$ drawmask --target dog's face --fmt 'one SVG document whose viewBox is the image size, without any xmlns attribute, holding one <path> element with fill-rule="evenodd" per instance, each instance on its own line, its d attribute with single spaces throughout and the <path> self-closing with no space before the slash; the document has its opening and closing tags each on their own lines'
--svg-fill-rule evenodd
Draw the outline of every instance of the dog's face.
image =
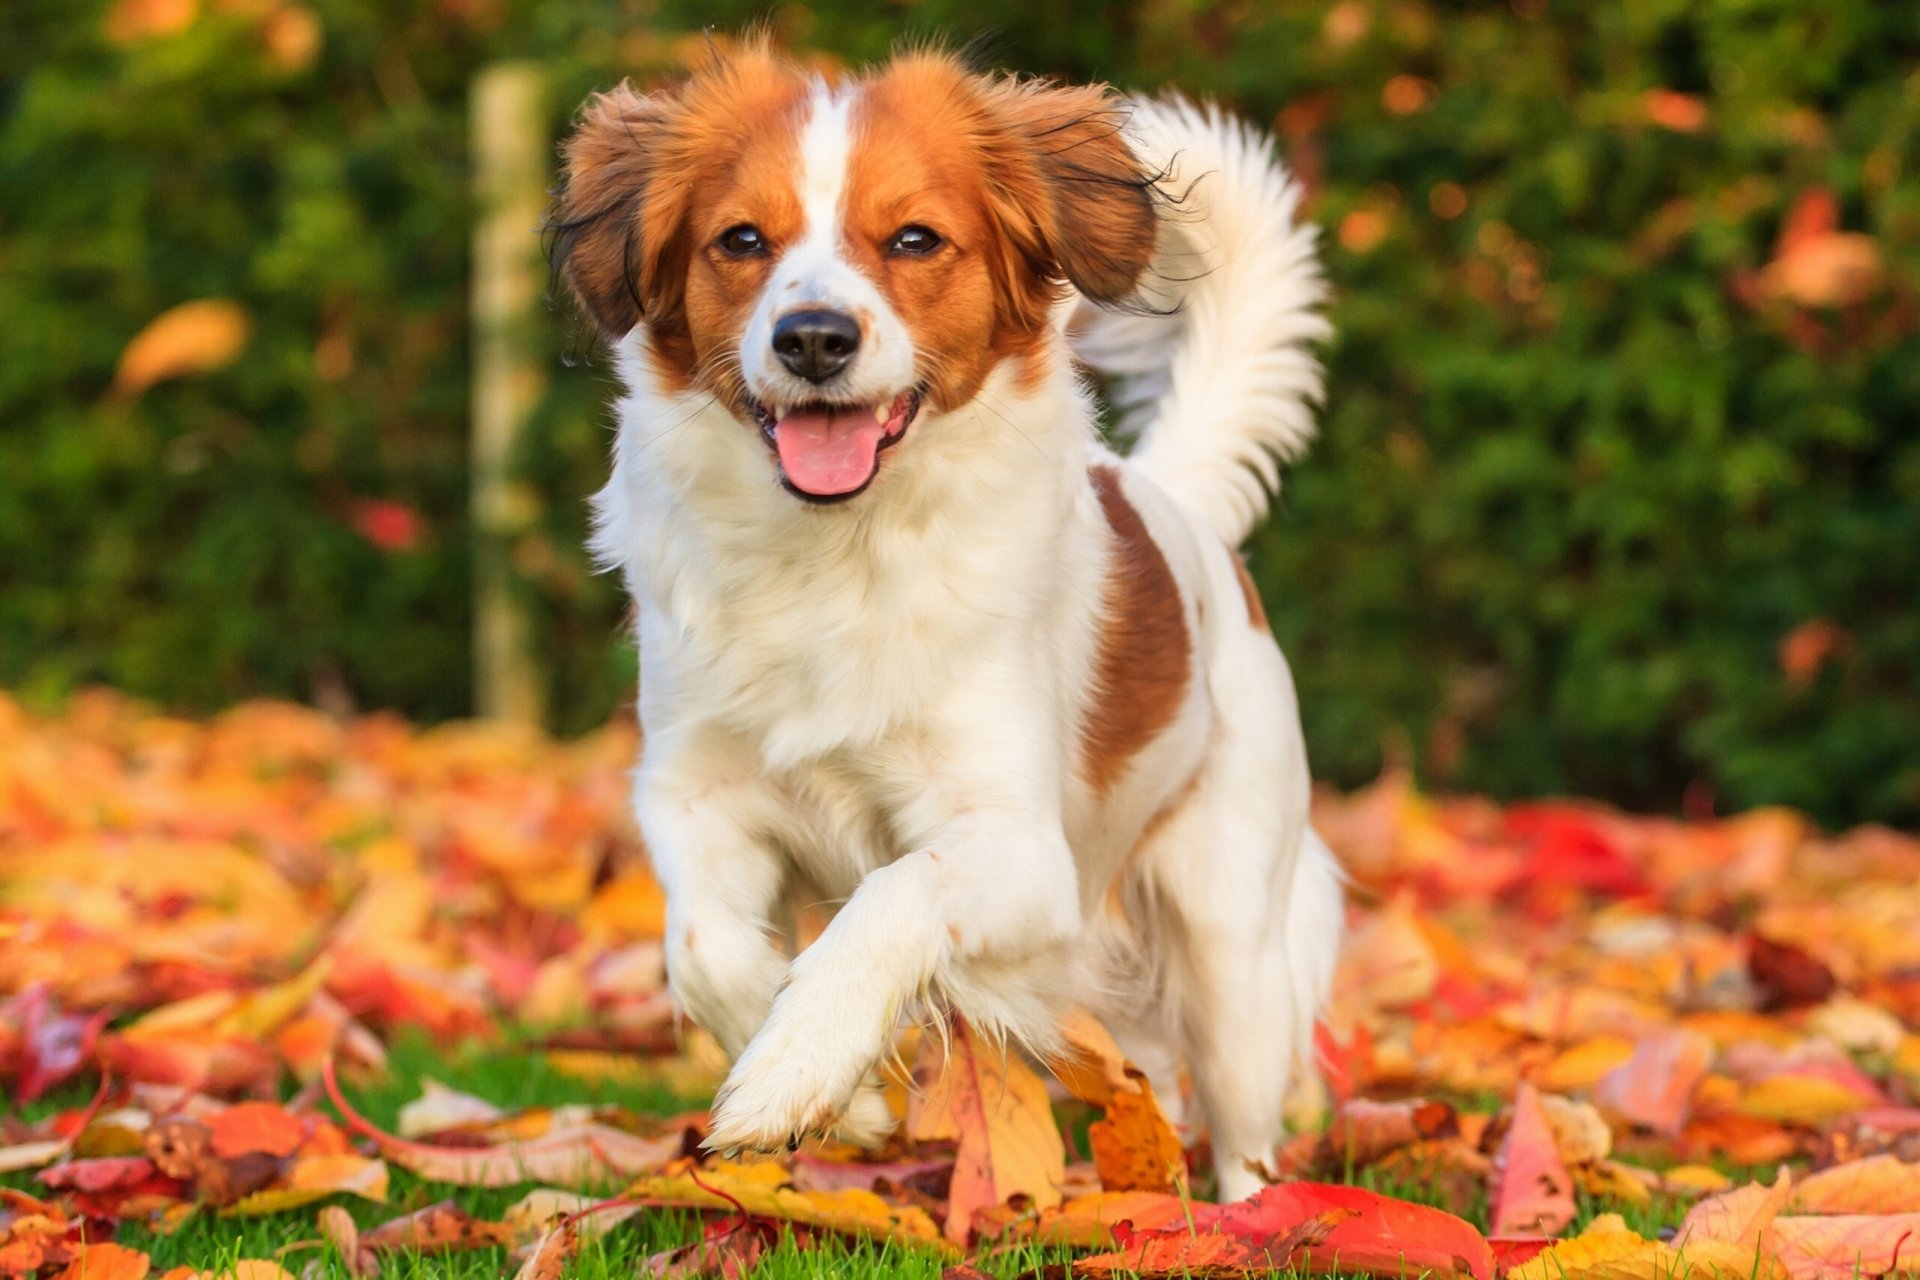
<svg viewBox="0 0 1920 1280">
<path fill-rule="evenodd" d="M 1099 303 L 1130 296 L 1152 257 L 1157 227 L 1148 178 L 1119 134 L 1119 108 L 1101 88 L 1051 88 L 974 75 L 942 55 L 905 56 L 864 78 L 828 85 L 758 47 L 726 56 L 673 90 L 643 96 L 624 86 L 592 100 L 566 150 L 568 181 L 556 225 L 567 276 L 582 304 L 611 338 L 643 322 L 655 375 L 671 388 L 710 391 L 767 444 L 780 481 L 800 498 L 830 503 L 861 493 L 881 470 L 882 451 L 905 440 L 918 415 L 964 406 L 1002 362 L 1018 362 L 1026 378 L 1044 373 L 1050 312 L 1064 279 Z"/>
</svg>

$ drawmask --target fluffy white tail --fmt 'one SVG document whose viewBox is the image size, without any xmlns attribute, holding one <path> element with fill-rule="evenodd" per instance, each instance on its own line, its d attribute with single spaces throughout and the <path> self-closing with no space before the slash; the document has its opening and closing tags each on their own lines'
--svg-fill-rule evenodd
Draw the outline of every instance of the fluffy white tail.
<svg viewBox="0 0 1920 1280">
<path fill-rule="evenodd" d="M 1309 346 L 1332 333 L 1319 308 L 1327 292 L 1315 252 L 1316 230 L 1294 220 L 1302 191 L 1283 169 L 1269 137 L 1213 108 L 1170 99 L 1135 102 L 1128 133 L 1143 161 L 1164 175 L 1158 184 L 1166 203 L 1160 245 L 1142 294 L 1148 307 L 1166 314 L 1115 314 L 1082 306 L 1075 322 L 1074 350 L 1088 365 L 1117 379 L 1115 398 L 1122 433 L 1136 440 L 1133 461 L 1235 547 L 1264 519 L 1283 464 L 1303 451 L 1314 434 L 1314 410 L 1322 398 L 1322 368 Z"/>
</svg>

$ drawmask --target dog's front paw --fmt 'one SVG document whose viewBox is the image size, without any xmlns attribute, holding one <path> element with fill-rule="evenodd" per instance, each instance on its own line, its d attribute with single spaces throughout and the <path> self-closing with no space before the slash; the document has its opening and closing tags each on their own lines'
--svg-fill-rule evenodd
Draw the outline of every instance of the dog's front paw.
<svg viewBox="0 0 1920 1280">
<path fill-rule="evenodd" d="M 869 1065 L 843 1047 L 833 1047 L 834 1035 L 806 1039 L 786 1032 L 777 1016 L 767 1024 L 735 1065 L 716 1098 L 705 1148 L 722 1152 L 745 1150 L 768 1152 L 792 1149 L 804 1138 L 840 1127 L 844 1118 L 852 1128 L 869 1133 L 878 1123 L 869 1099 L 856 1109 L 852 1104 Z"/>
</svg>

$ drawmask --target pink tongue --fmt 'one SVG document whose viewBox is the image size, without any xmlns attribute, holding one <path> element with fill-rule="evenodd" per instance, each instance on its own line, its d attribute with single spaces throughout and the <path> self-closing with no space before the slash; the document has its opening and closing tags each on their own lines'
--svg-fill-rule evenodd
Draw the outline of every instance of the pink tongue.
<svg viewBox="0 0 1920 1280">
<path fill-rule="evenodd" d="M 799 491 L 818 496 L 834 496 L 853 492 L 868 482 L 877 467 L 877 452 L 884 435 L 885 425 L 876 421 L 870 409 L 854 405 L 845 411 L 796 410 L 778 421 L 774 430 L 775 445 L 786 480 Z"/>
</svg>

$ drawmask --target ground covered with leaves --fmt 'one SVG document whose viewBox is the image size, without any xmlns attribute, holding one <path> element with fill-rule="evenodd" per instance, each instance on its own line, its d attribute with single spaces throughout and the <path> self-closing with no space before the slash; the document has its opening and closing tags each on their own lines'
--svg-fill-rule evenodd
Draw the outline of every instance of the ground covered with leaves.
<svg viewBox="0 0 1920 1280">
<path fill-rule="evenodd" d="M 565 745 L 497 725 L 417 729 L 380 716 L 343 723 L 285 704 L 249 704 L 206 724 L 162 717 L 108 695 L 87 695 L 48 719 L 0 699 L 0 1227 L 0 1280 L 286 1280 L 287 1276 L 980 1275 L 1431 1275 L 1467 1280 L 1657 1280 L 1698 1270 L 1722 1280 L 1828 1280 L 1920 1274 L 1920 839 L 1879 828 L 1826 837 L 1786 810 L 1685 822 L 1562 803 L 1506 807 L 1424 797 L 1395 775 L 1356 795 L 1319 797 L 1315 818 L 1354 876 L 1352 938 L 1317 1046 L 1326 1079 L 1291 1099 L 1298 1134 L 1275 1153 L 1272 1187 L 1238 1206 L 1209 1204 L 1205 1165 L 1095 1022 L 1073 1019 L 1060 1061 L 1011 1060 L 961 1025 L 904 1035 L 891 1081 L 901 1131 L 880 1153 L 814 1143 L 781 1160 L 730 1162 L 701 1153 L 705 1103 L 725 1067 L 708 1040 L 676 1024 L 663 982 L 661 898 L 624 808 L 633 737 L 617 727 Z"/>
</svg>

